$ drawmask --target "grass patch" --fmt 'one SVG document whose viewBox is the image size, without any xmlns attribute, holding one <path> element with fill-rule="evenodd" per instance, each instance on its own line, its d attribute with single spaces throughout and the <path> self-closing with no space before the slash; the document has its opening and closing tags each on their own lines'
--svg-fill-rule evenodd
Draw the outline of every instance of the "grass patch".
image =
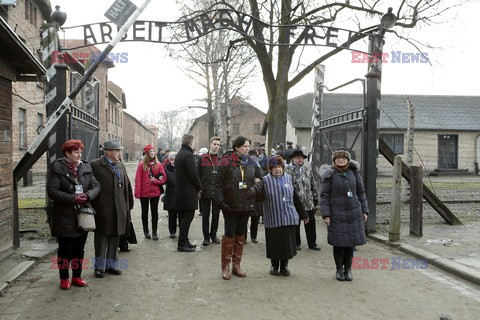
<svg viewBox="0 0 480 320">
<path fill-rule="evenodd" d="M 18 199 L 18 203 L 19 209 L 32 208 L 41 208 L 45 207 L 45 199 Z"/>
</svg>

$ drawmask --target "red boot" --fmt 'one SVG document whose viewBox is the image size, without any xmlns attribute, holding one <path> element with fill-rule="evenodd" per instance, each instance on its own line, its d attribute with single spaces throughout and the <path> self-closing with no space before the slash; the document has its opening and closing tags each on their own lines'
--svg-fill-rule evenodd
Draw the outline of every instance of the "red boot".
<svg viewBox="0 0 480 320">
<path fill-rule="evenodd" d="M 72 284 L 79 287 L 86 287 L 88 285 L 86 281 L 79 277 L 76 277 L 72 278 Z"/>
<path fill-rule="evenodd" d="M 70 281 L 67 279 L 61 279 L 60 285 L 61 289 L 65 290 L 69 290 L 71 287 Z"/>
</svg>

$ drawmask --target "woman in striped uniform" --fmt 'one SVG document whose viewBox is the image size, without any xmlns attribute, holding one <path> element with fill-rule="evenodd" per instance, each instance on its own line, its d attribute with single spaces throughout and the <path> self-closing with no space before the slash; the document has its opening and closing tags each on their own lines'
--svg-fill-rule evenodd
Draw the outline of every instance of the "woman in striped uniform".
<svg viewBox="0 0 480 320">
<path fill-rule="evenodd" d="M 308 216 L 293 186 L 291 176 L 285 173 L 285 163 L 281 156 L 276 155 L 270 158 L 267 166 L 269 173 L 261 181 L 256 183 L 249 191 L 249 196 L 256 196 L 258 200 L 263 200 L 264 220 L 266 239 L 266 252 L 267 258 L 271 259 L 271 264 L 270 275 L 276 275 L 281 274 L 285 276 L 289 276 L 288 261 L 293 258 L 296 254 L 295 226 L 299 224 L 299 219 L 302 219 L 306 225 L 309 220 Z"/>
</svg>

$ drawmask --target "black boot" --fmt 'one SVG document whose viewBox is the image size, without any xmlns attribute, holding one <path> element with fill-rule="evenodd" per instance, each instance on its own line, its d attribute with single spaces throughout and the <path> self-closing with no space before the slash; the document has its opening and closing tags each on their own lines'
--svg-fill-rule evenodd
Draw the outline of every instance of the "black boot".
<svg viewBox="0 0 480 320">
<path fill-rule="evenodd" d="M 280 263 L 280 273 L 284 276 L 288 276 L 290 275 L 290 271 L 288 267 L 288 260 L 281 260 Z"/>
<path fill-rule="evenodd" d="M 351 268 L 346 268 L 344 272 L 344 277 L 345 281 L 352 281 L 353 279 L 352 275 Z"/>
<path fill-rule="evenodd" d="M 345 280 L 344 273 L 344 268 L 343 266 L 344 262 L 343 247 L 333 247 L 333 254 L 336 267 L 336 279 L 339 281 L 343 281 Z"/>
<path fill-rule="evenodd" d="M 346 281 L 352 281 L 353 279 L 351 270 L 352 262 L 354 247 L 346 247 L 344 250 L 344 267 L 345 265 L 344 276 Z"/>
<path fill-rule="evenodd" d="M 279 266 L 279 260 L 277 260 L 271 259 L 271 264 L 270 275 L 279 275 L 279 270 L 278 272 Z"/>
</svg>

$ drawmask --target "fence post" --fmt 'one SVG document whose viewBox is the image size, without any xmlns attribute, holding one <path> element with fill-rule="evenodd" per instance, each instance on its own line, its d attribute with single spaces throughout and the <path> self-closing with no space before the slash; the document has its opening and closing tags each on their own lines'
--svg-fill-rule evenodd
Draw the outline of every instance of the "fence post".
<svg viewBox="0 0 480 320">
<path fill-rule="evenodd" d="M 416 166 L 411 166 L 410 170 L 411 174 L 411 185 L 410 192 L 411 190 L 410 201 L 410 234 L 420 237 L 422 236 L 423 214 L 423 168 Z"/>
<path fill-rule="evenodd" d="M 400 240 L 400 225 L 401 221 L 400 217 L 401 211 L 401 184 L 402 160 L 400 156 L 395 156 L 394 161 L 394 166 L 392 195 L 391 206 L 390 218 L 389 229 L 389 241 L 393 242 Z"/>
</svg>

